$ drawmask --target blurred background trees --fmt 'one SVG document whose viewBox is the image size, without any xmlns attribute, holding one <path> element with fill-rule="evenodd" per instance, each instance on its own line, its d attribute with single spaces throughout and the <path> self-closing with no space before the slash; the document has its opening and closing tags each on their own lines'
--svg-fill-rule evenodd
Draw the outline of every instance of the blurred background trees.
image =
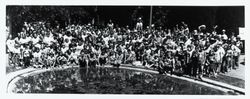
<svg viewBox="0 0 250 99">
<path fill-rule="evenodd" d="M 33 22 L 44 21 L 48 23 L 53 27 L 58 25 L 62 28 L 69 24 L 83 24 L 92 23 L 98 26 L 102 27 L 106 25 L 107 21 L 111 19 L 115 24 L 115 26 L 125 27 L 127 24 L 131 28 L 135 27 L 136 20 L 141 16 L 144 24 L 144 28 L 149 25 L 149 18 L 150 6 L 6 6 L 6 26 L 10 26 L 10 33 L 16 33 L 20 32 L 24 22 Z M 211 7 L 207 6 L 203 7 L 189 6 L 153 6 L 153 14 L 152 23 L 157 27 L 169 28 L 171 29 L 177 24 L 183 21 L 188 24 L 190 30 L 197 29 L 198 26 L 204 24 L 210 29 L 215 25 L 219 25 L 218 30 L 225 29 L 229 32 L 234 32 L 237 34 L 238 27 L 244 27 L 245 22 L 244 15 L 244 6 L 232 6 L 216 7 L 218 6 Z"/>
</svg>

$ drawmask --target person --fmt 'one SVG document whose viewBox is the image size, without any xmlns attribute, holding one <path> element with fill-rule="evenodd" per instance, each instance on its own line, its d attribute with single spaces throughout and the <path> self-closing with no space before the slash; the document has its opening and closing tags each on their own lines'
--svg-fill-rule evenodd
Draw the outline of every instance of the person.
<svg viewBox="0 0 250 99">
<path fill-rule="evenodd" d="M 34 47 L 34 50 L 32 51 L 33 53 L 33 57 L 32 61 L 35 68 L 42 67 L 40 66 L 41 64 L 41 58 L 40 60 L 41 56 L 41 52 L 39 48 Z"/>
<path fill-rule="evenodd" d="M 173 57 L 173 53 L 171 51 L 167 51 L 166 53 L 166 57 L 164 61 L 165 62 L 164 66 L 165 64 L 165 72 L 168 73 L 170 72 L 171 76 L 173 74 L 175 67 L 175 61 Z"/>
<path fill-rule="evenodd" d="M 89 56 L 91 57 L 89 57 L 88 66 L 90 67 L 90 71 L 93 71 L 91 72 L 96 73 L 97 72 L 97 68 L 98 60 L 96 56 L 92 51 Z"/>
<path fill-rule="evenodd" d="M 106 53 L 103 51 L 101 51 L 101 54 L 99 56 L 99 60 L 100 66 L 102 66 L 103 67 L 106 63 L 107 62 L 106 58 L 108 57 L 107 53 Z"/>
<path fill-rule="evenodd" d="M 205 47 L 201 45 L 198 53 L 199 57 L 198 55 L 199 59 L 198 64 L 198 68 L 199 78 L 201 79 L 203 77 L 205 69 L 204 69 L 207 57 L 205 56 L 207 56 L 205 51 Z"/>
<path fill-rule="evenodd" d="M 137 22 L 136 25 L 136 29 L 137 31 L 141 31 L 143 28 L 143 24 L 142 19 L 143 18 L 139 17 Z"/>
<path fill-rule="evenodd" d="M 9 36 L 6 42 L 7 47 L 7 51 L 8 55 L 9 63 L 10 64 L 15 66 L 16 60 L 15 62 L 16 58 L 15 60 L 17 54 L 16 51 L 15 45 L 15 41 L 12 37 L 12 35 L 9 35 Z"/>
<path fill-rule="evenodd" d="M 51 52 L 48 56 L 48 67 L 55 67 L 56 58 L 57 56 L 52 53 Z"/>
<path fill-rule="evenodd" d="M 123 55 L 121 51 L 118 51 L 115 56 L 116 56 L 116 61 L 115 59 L 114 67 L 119 68 L 122 62 L 124 56 Z"/>
<path fill-rule="evenodd" d="M 128 53 L 125 55 L 127 55 L 125 61 L 125 63 L 129 64 L 133 64 L 133 63 L 136 59 L 136 57 L 135 52 L 129 49 L 128 48 Z"/>
<path fill-rule="evenodd" d="M 195 49 L 192 53 L 191 56 L 190 60 L 191 58 L 190 66 L 191 72 L 191 76 L 195 77 L 196 79 L 198 77 L 197 73 L 200 66 L 199 65 L 199 50 L 200 48 L 199 47 L 195 47 Z"/>
<path fill-rule="evenodd" d="M 25 27 L 18 34 L 15 39 L 9 38 L 6 42 L 7 47 L 10 52 L 19 54 L 20 58 L 15 58 L 20 60 L 19 64 L 25 64 L 25 66 L 31 66 L 27 64 L 27 56 L 23 53 L 32 53 L 30 56 L 36 65 L 40 64 L 49 67 L 56 57 L 56 65 L 63 65 L 69 63 L 79 63 L 80 68 L 83 67 L 94 67 L 98 65 L 103 66 L 106 64 L 110 64 L 117 68 L 122 64 L 131 64 L 133 65 L 142 62 L 142 65 L 148 68 L 154 68 L 158 69 L 159 73 L 175 73 L 183 70 L 184 74 L 202 77 L 209 69 L 209 73 L 216 76 L 216 74 L 227 70 L 227 68 L 234 68 L 239 66 L 239 57 L 242 50 L 241 46 L 243 45 L 238 37 L 233 36 L 228 38 L 225 30 L 223 28 L 221 35 L 214 29 L 211 34 L 207 30 L 205 25 L 200 26 L 198 31 L 194 30 L 192 34 L 189 31 L 188 25 L 182 21 L 181 26 L 176 26 L 172 32 L 170 28 L 165 29 L 161 28 L 153 27 L 150 32 L 146 29 L 143 29 L 143 23 L 141 18 L 138 18 L 135 30 L 130 30 L 127 26 L 126 28 L 118 27 L 114 27 L 114 23 L 110 20 L 104 29 L 96 28 L 92 25 L 68 25 L 65 29 L 61 29 L 58 25 L 55 29 L 51 27 L 45 27 L 43 23 L 34 23 L 37 25 L 28 25 L 31 23 L 26 23 Z M 28 48 L 24 48 L 24 46 L 28 46 Z M 27 51 L 26 49 L 30 49 L 31 51 Z M 67 60 L 71 60 L 68 63 Z"/>
<path fill-rule="evenodd" d="M 236 45 L 236 41 L 235 43 L 234 41 L 232 47 L 231 45 L 233 52 L 234 66 L 233 64 L 234 68 L 233 66 L 234 69 L 238 68 L 240 63 L 239 64 L 240 59 L 240 55 L 241 51 Z"/>
<path fill-rule="evenodd" d="M 78 60 L 77 56 L 78 56 L 75 48 L 71 48 L 71 49 L 67 51 L 71 51 L 70 50 L 73 52 L 69 52 L 68 57 L 69 55 L 68 61 L 68 65 L 71 64 L 72 65 L 73 64 L 78 65 Z"/>
<path fill-rule="evenodd" d="M 110 31 L 113 30 L 114 26 L 114 24 L 111 19 L 110 19 L 108 23 L 107 22 L 107 26 Z"/>
<path fill-rule="evenodd" d="M 30 66 L 31 64 L 30 65 L 31 61 L 30 62 L 31 58 L 31 51 L 28 47 L 27 45 L 23 47 L 25 48 L 23 52 L 23 56 L 24 68 L 26 68 Z"/>
<path fill-rule="evenodd" d="M 217 49 L 215 48 L 211 50 L 210 50 L 209 54 L 208 58 L 209 56 L 207 63 L 208 61 L 209 67 L 208 71 L 209 69 L 209 75 L 208 73 L 209 77 L 212 75 L 216 78 L 217 78 L 217 71 L 216 73 L 217 69 L 217 65 L 216 61 L 215 52 Z"/>
<path fill-rule="evenodd" d="M 185 70 L 185 74 L 190 75 L 188 76 L 192 76 L 192 66 L 191 61 L 192 63 L 191 58 L 193 53 L 193 49 L 191 45 L 189 45 L 188 44 L 187 49 L 185 56 L 186 65 Z"/>
<path fill-rule="evenodd" d="M 68 57 L 69 56 L 65 56 L 67 55 L 62 53 L 62 52 L 59 52 L 57 58 L 56 57 L 57 65 L 55 66 L 59 67 L 63 67 L 63 65 L 67 63 Z"/>
<path fill-rule="evenodd" d="M 241 51 L 241 53 L 244 53 L 244 46 L 242 40 L 241 42 L 241 37 L 238 35 L 236 38 L 236 47 L 238 47 Z"/>
<path fill-rule="evenodd" d="M 233 66 L 233 51 L 230 46 L 230 44 L 227 48 L 226 57 L 226 67 L 227 65 L 226 71 L 232 70 Z"/>
</svg>

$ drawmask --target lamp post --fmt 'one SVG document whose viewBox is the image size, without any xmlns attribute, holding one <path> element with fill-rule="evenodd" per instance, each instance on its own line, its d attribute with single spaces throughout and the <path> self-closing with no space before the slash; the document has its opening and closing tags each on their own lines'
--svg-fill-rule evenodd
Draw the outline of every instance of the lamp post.
<svg viewBox="0 0 250 99">
<path fill-rule="evenodd" d="M 150 13 L 149 26 L 149 32 L 151 32 L 152 19 L 152 14 L 153 6 L 151 4 L 150 9 Z"/>
</svg>

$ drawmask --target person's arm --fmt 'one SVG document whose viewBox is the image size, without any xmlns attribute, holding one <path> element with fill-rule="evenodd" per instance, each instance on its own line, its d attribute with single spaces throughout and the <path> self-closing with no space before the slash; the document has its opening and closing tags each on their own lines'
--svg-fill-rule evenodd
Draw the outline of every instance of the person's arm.
<svg viewBox="0 0 250 99">
<path fill-rule="evenodd" d="M 67 60 L 68 63 L 72 57 L 72 55 L 70 54 Z"/>
<path fill-rule="evenodd" d="M 52 65 L 52 67 L 54 67 L 56 62 L 57 56 L 58 55 L 54 56 L 54 60 L 53 58 L 54 61 Z"/>
<path fill-rule="evenodd" d="M 173 57 L 172 62 L 172 66 L 174 70 L 176 66 L 176 64 L 175 59 Z"/>
</svg>

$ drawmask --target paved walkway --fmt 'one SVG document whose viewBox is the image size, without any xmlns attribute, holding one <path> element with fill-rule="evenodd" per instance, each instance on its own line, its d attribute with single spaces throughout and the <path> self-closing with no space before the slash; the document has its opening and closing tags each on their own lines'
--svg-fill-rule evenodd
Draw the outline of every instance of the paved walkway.
<svg viewBox="0 0 250 99">
<path fill-rule="evenodd" d="M 224 75 L 237 78 L 240 79 L 245 80 L 245 64 L 241 64 L 238 66 L 240 67 L 235 70 L 231 70 L 230 72 L 223 74 Z M 240 63 L 244 62 L 245 60 L 245 55 L 241 55 L 240 59 Z"/>
<path fill-rule="evenodd" d="M 205 77 L 205 79 L 210 80 L 219 81 L 217 82 L 225 83 L 225 85 L 229 85 L 227 84 L 242 88 L 245 88 L 245 64 L 240 64 L 239 68 L 230 70 L 230 71 L 224 74 L 225 73 L 221 73 L 216 77 L 218 78 L 210 77 Z M 242 55 L 240 57 L 240 63 L 243 63 L 245 61 L 245 57 L 246 56 Z"/>
</svg>

